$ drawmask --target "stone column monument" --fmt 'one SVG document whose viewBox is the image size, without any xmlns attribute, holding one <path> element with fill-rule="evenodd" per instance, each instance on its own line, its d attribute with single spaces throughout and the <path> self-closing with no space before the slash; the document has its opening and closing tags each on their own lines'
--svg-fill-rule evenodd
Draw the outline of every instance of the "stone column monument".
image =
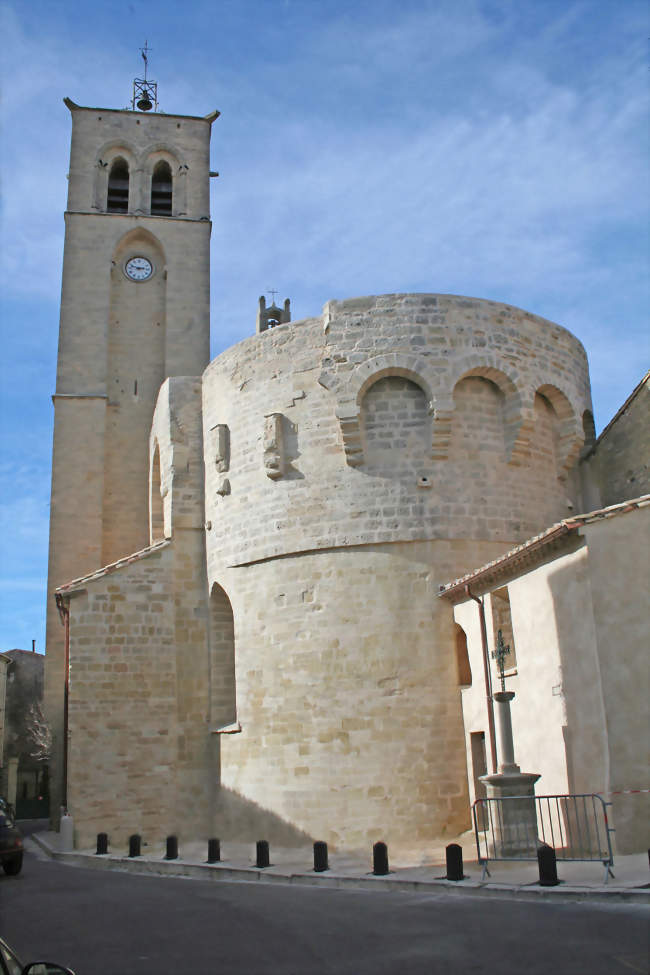
<svg viewBox="0 0 650 975">
<path fill-rule="evenodd" d="M 534 784 L 541 776 L 536 773 L 523 773 L 515 760 L 510 705 L 515 696 L 514 692 L 505 690 L 504 660 L 510 649 L 503 644 L 502 631 L 498 630 L 497 648 L 492 655 L 497 661 L 502 689 L 493 695 L 496 706 L 499 762 L 497 773 L 481 777 L 481 781 L 485 783 L 488 800 L 498 800 L 488 802 L 489 821 L 491 828 L 491 846 L 490 855 L 499 858 L 530 856 L 535 857 L 538 845 L 536 810 L 534 795 Z"/>
</svg>

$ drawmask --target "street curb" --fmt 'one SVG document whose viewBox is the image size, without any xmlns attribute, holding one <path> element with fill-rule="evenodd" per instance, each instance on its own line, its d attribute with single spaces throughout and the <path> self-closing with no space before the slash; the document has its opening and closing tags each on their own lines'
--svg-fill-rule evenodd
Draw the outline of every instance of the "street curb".
<svg viewBox="0 0 650 975">
<path fill-rule="evenodd" d="M 273 872 L 275 868 L 235 867 L 219 863 L 213 864 L 188 862 L 178 859 L 173 861 L 132 858 L 110 854 L 103 855 L 81 852 L 61 852 L 52 848 L 41 835 L 32 834 L 30 838 L 50 858 L 72 866 L 98 870 L 110 870 L 150 876 L 207 880 L 214 882 L 256 883 L 322 887 L 333 889 L 379 890 L 394 892 L 423 893 L 457 896 L 505 898 L 532 901 L 611 903 L 623 902 L 638 904 L 650 904 L 650 889 L 634 888 L 595 888 L 559 886 L 555 887 L 542 887 L 536 884 L 514 885 L 467 880 L 454 882 L 443 879 L 422 880 L 402 879 L 395 875 L 379 876 L 352 876 L 333 873 L 330 869 L 327 874 L 310 872 L 289 873 Z"/>
</svg>

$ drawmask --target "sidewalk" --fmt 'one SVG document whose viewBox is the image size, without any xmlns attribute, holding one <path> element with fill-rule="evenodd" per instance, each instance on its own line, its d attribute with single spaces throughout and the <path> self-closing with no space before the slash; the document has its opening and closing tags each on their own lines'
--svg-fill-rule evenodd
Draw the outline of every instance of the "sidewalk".
<svg viewBox="0 0 650 975">
<path fill-rule="evenodd" d="M 220 863 L 207 864 L 207 843 L 190 842 L 179 845 L 179 858 L 165 861 L 165 846 L 143 847 L 143 856 L 130 859 L 124 850 L 97 857 L 94 848 L 63 853 L 59 848 L 59 833 L 47 831 L 33 834 L 30 840 L 49 856 L 67 864 L 93 869 L 116 870 L 153 875 L 219 881 L 275 883 L 382 890 L 473 896 L 514 897 L 535 900 L 545 898 L 557 901 L 580 900 L 650 904 L 650 873 L 647 853 L 616 857 L 611 878 L 604 883 L 605 867 L 599 862 L 558 862 L 557 869 L 560 884 L 555 887 L 540 887 L 537 862 L 496 862 L 489 865 L 490 875 L 482 880 L 482 866 L 468 858 L 475 855 L 475 847 L 463 844 L 465 880 L 457 882 L 446 881 L 444 848 L 433 851 L 434 864 L 414 866 L 390 865 L 390 873 L 384 877 L 372 875 L 371 850 L 365 863 L 360 856 L 330 854 L 328 872 L 314 873 L 312 848 L 270 848 L 271 865 L 263 870 L 255 867 L 255 850 L 253 844 L 223 843 Z"/>
</svg>

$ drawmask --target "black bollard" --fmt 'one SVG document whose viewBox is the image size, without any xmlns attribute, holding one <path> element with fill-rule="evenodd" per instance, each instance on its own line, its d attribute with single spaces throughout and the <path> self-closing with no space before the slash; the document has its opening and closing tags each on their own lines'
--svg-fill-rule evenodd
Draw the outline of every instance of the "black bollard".
<svg viewBox="0 0 650 975">
<path fill-rule="evenodd" d="M 217 838 L 212 838 L 208 840 L 208 863 L 212 863 L 219 862 L 221 858 L 220 855 L 220 840 Z"/>
<path fill-rule="evenodd" d="M 313 843 L 314 870 L 316 872 L 328 871 L 328 850 L 327 843 L 320 841 L 318 841 Z"/>
<path fill-rule="evenodd" d="M 176 836 L 172 835 L 167 837 L 166 842 L 166 850 L 165 859 L 169 860 L 178 859 L 178 841 Z"/>
<path fill-rule="evenodd" d="M 134 834 L 129 837 L 129 857 L 137 857 L 141 855 L 141 836 L 138 834 Z"/>
<path fill-rule="evenodd" d="M 461 845 L 455 844 L 449 844 L 446 848 L 446 866 L 447 870 L 446 879 L 452 881 L 460 881 L 464 879 L 463 866 L 463 858 Z"/>
<path fill-rule="evenodd" d="M 269 845 L 268 841 L 263 840 L 261 841 L 257 841 L 256 848 L 256 866 L 259 868 L 265 868 L 270 865 L 269 852 Z"/>
<path fill-rule="evenodd" d="M 387 847 L 385 843 L 380 841 L 374 844 L 373 849 L 373 875 L 386 875 L 389 873 L 389 869 Z"/>
<path fill-rule="evenodd" d="M 539 880 L 540 886 L 554 886 L 559 884 L 557 873 L 556 855 L 554 849 L 546 844 L 541 844 L 537 850 L 537 854 L 539 873 Z"/>
<path fill-rule="evenodd" d="M 105 833 L 98 833 L 97 836 L 97 844 L 96 855 L 104 855 L 108 853 L 108 835 Z"/>
</svg>

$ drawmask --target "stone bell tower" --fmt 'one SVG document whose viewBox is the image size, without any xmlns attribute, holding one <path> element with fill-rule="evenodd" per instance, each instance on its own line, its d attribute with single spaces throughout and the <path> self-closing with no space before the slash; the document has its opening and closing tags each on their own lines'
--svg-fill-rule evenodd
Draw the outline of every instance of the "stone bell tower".
<svg viewBox="0 0 650 975">
<path fill-rule="evenodd" d="M 65 661 L 65 638 L 53 596 L 55 587 L 138 551 L 148 544 L 149 432 L 158 390 L 167 377 L 200 375 L 209 361 L 209 247 L 211 227 L 209 211 L 209 154 L 211 127 L 219 112 L 202 117 L 169 115 L 149 110 L 157 107 L 155 84 L 145 81 L 146 91 L 134 89 L 133 110 L 87 108 L 64 99 L 73 119 L 65 235 L 54 429 L 47 619 L 46 706 L 53 733 L 52 808 L 55 817 L 62 797 Z"/>
</svg>

